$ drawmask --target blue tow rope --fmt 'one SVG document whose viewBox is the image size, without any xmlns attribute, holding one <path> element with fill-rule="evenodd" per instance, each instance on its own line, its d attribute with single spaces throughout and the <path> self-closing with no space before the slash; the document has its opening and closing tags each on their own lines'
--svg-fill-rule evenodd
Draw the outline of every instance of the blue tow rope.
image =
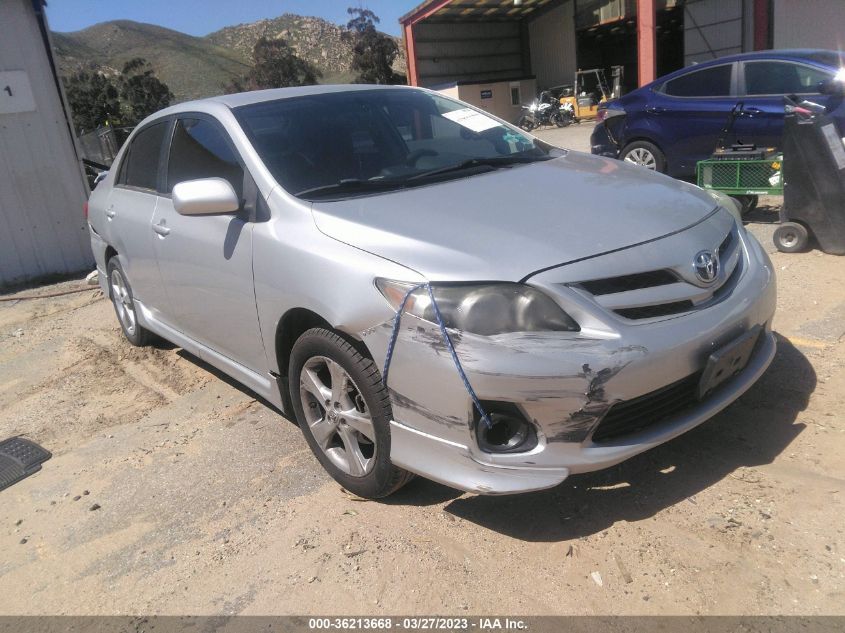
<svg viewBox="0 0 845 633">
<path fill-rule="evenodd" d="M 425 282 L 409 288 L 395 314 L 391 335 L 388 345 L 382 376 L 383 385 L 387 388 L 388 374 L 400 328 L 401 320 L 408 300 L 413 293 L 422 287 L 426 287 L 429 295 L 439 329 L 444 342 L 451 356 L 458 373 L 465 387 L 481 417 L 488 429 L 492 428 L 492 423 L 481 404 L 464 371 L 447 330 L 430 284 Z"/>
</svg>

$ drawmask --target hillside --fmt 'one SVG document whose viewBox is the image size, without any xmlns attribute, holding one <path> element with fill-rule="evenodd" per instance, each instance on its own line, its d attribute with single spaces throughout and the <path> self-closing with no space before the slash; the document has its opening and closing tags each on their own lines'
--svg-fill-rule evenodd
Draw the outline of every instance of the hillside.
<svg viewBox="0 0 845 633">
<path fill-rule="evenodd" d="M 352 51 L 351 44 L 342 39 L 342 30 L 340 26 L 319 18 L 287 14 L 275 18 L 227 27 L 208 35 L 206 39 L 212 43 L 233 51 L 247 58 L 251 56 L 252 48 L 260 37 L 265 36 L 272 38 L 282 37 L 296 50 L 298 55 L 320 69 L 324 76 L 322 81 L 326 83 L 337 83 L 351 81 L 354 77 L 349 67 Z"/>
<path fill-rule="evenodd" d="M 199 38 L 158 26 L 128 21 L 115 21 L 98 24 L 74 33 L 53 33 L 53 39 L 60 72 L 70 74 L 85 65 L 93 63 L 107 72 L 119 70 L 127 60 L 140 56 L 149 61 L 160 79 L 166 83 L 179 101 L 221 93 L 223 86 L 233 78 L 245 74 L 249 68 L 249 62 L 237 51 L 216 46 L 206 38 Z"/>
<path fill-rule="evenodd" d="M 60 73 L 66 75 L 92 63 L 108 72 L 117 72 L 127 60 L 141 56 L 149 61 L 159 77 L 166 83 L 179 101 L 219 94 L 232 79 L 246 74 L 250 65 L 252 47 L 260 37 L 283 37 L 294 47 L 299 55 L 316 66 L 323 74 L 322 83 L 340 83 L 352 81 L 355 77 L 350 67 L 351 45 L 342 39 L 342 27 L 319 18 L 285 14 L 279 17 L 224 28 L 205 37 L 196 37 L 155 25 L 123 20 L 101 23 L 77 32 L 52 34 Z M 406 73 L 404 56 L 400 56 L 393 68 L 402 75 Z"/>
</svg>

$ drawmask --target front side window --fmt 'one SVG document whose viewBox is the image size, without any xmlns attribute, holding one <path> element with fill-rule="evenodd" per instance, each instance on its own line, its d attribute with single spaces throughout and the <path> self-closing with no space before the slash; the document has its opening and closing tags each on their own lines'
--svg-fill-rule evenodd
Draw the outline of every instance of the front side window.
<svg viewBox="0 0 845 633">
<path fill-rule="evenodd" d="M 118 179 L 118 184 L 155 191 L 157 187 L 159 161 L 167 127 L 167 122 L 159 122 L 151 125 L 138 132 L 133 139 L 121 166 Z"/>
<path fill-rule="evenodd" d="M 485 114 L 453 100 L 422 91 L 405 89 L 381 89 L 319 94 L 260 103 L 236 108 L 236 116 L 267 167 L 284 189 L 293 194 L 309 198 L 324 192 L 357 195 L 424 184 L 431 178 L 456 178 L 471 175 L 472 171 L 481 168 L 549 158 L 550 148 Z"/>
<path fill-rule="evenodd" d="M 817 93 L 820 82 L 831 78 L 830 74 L 818 69 L 798 64 L 778 61 L 761 61 L 757 62 L 746 62 L 744 66 L 745 72 L 745 91 L 747 95 L 779 95 Z"/>
<path fill-rule="evenodd" d="M 731 96 L 731 83 L 732 65 L 728 64 L 691 72 L 671 80 L 664 85 L 663 92 L 668 95 L 679 97 L 718 97 Z"/>
<path fill-rule="evenodd" d="M 242 193 L 244 173 L 236 155 L 224 133 L 219 126 L 205 119 L 182 118 L 177 121 L 171 145 L 167 174 L 167 193 L 172 192 L 173 186 L 181 182 L 192 180 L 217 177 L 227 180 L 240 198 Z"/>
</svg>

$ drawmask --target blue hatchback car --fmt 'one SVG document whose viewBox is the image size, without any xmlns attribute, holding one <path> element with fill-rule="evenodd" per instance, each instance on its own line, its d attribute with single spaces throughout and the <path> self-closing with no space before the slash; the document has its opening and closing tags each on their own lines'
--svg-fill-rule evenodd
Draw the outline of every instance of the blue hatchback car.
<svg viewBox="0 0 845 633">
<path fill-rule="evenodd" d="M 830 108 L 838 108 L 843 97 L 820 94 L 819 83 L 832 79 L 845 65 L 845 53 L 823 50 L 770 50 L 724 57 L 682 69 L 605 104 L 599 112 L 599 119 L 591 138 L 592 153 L 621 159 L 680 178 L 693 178 L 698 161 L 708 158 L 713 153 L 734 108 L 737 113 L 726 143 L 739 141 L 761 147 L 780 148 L 783 128 L 784 95 L 797 94 Z M 840 108 L 840 130 L 845 130 L 845 108 Z"/>
</svg>

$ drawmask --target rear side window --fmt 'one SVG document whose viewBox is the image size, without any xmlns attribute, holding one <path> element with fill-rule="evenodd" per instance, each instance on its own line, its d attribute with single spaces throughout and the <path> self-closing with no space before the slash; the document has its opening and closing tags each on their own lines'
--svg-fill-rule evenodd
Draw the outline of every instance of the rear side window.
<svg viewBox="0 0 845 633">
<path fill-rule="evenodd" d="M 821 70 L 794 63 L 774 61 L 745 62 L 745 81 L 746 95 L 784 95 L 798 93 L 817 93 L 819 82 L 830 79 L 830 75 Z"/>
<path fill-rule="evenodd" d="M 185 118 L 177 121 L 171 146 L 167 175 L 167 193 L 171 192 L 174 185 L 184 181 L 216 177 L 228 180 L 240 199 L 242 193 L 244 173 L 236 155 L 222 129 L 208 120 Z"/>
<path fill-rule="evenodd" d="M 731 81 L 732 65 L 728 64 L 692 72 L 668 81 L 664 86 L 663 92 L 667 95 L 681 97 L 714 97 L 729 96 L 731 92 Z"/>
<path fill-rule="evenodd" d="M 133 139 L 121 167 L 118 180 L 118 184 L 147 189 L 155 191 L 157 187 L 159 161 L 167 127 L 167 122 L 161 122 L 149 126 L 140 131 Z"/>
</svg>

